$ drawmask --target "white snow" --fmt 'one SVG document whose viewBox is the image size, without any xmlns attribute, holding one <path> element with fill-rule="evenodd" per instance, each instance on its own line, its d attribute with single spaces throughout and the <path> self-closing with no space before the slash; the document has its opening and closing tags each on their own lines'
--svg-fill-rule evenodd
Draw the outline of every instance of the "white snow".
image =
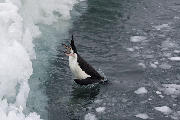
<svg viewBox="0 0 180 120">
<path fill-rule="evenodd" d="M 33 39 L 38 37 L 41 33 L 37 25 L 38 23 L 51 25 L 56 22 L 60 22 L 60 20 L 65 21 L 62 25 L 68 26 L 70 17 L 70 11 L 77 0 L 44 0 L 4 0 L 0 2 L 0 47 L 0 106 L 0 120 L 40 120 L 40 116 L 36 113 L 33 112 L 26 115 L 23 113 L 26 108 L 26 103 L 30 89 L 29 87 L 28 80 L 33 73 L 32 62 L 31 60 L 36 58 L 35 52 L 34 50 Z M 59 17 L 54 14 L 54 10 L 55 11 L 62 15 Z"/>
<path fill-rule="evenodd" d="M 100 113 L 105 111 L 106 108 L 104 107 L 98 107 L 97 109 L 96 107 L 96 112 Z"/>
<path fill-rule="evenodd" d="M 146 94 L 148 92 L 145 87 L 142 87 L 138 89 L 133 93 L 140 94 Z"/>
<path fill-rule="evenodd" d="M 145 113 L 141 113 L 136 115 L 135 116 L 142 119 L 149 119 L 149 116 Z"/>
<path fill-rule="evenodd" d="M 169 60 L 174 61 L 180 61 L 180 57 L 173 57 L 169 58 Z"/>
<path fill-rule="evenodd" d="M 97 120 L 96 116 L 94 114 L 90 113 L 86 114 L 84 119 L 87 120 Z"/>
<path fill-rule="evenodd" d="M 172 113 L 171 107 L 170 109 L 168 106 L 162 106 L 160 107 L 155 107 L 154 109 L 163 113 L 164 114 L 168 115 L 168 114 Z"/>
<path fill-rule="evenodd" d="M 147 39 L 146 38 L 145 36 L 132 36 L 130 39 L 131 42 L 141 42 Z"/>
</svg>

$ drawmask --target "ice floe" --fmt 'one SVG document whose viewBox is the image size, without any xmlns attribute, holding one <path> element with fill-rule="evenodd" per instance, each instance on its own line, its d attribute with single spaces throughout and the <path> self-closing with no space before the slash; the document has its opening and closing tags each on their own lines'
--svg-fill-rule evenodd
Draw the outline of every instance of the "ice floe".
<svg viewBox="0 0 180 120">
<path fill-rule="evenodd" d="M 142 119 L 149 119 L 149 116 L 145 113 L 141 113 L 136 115 L 135 116 Z"/>
<path fill-rule="evenodd" d="M 85 115 L 84 119 L 87 120 L 97 120 L 96 116 L 94 114 L 90 113 L 89 113 Z"/>
<path fill-rule="evenodd" d="M 161 86 L 163 86 L 162 90 L 165 94 L 170 95 L 176 96 L 180 94 L 180 85 L 174 84 L 164 84 Z"/>
<path fill-rule="evenodd" d="M 132 36 L 130 39 L 131 42 L 141 42 L 147 39 L 146 38 L 145 36 Z"/>
<path fill-rule="evenodd" d="M 163 113 L 164 114 L 168 115 L 168 114 L 172 113 L 171 107 L 170 109 L 168 106 L 162 106 L 160 107 L 155 107 L 154 109 Z"/>
<path fill-rule="evenodd" d="M 96 112 L 100 113 L 105 111 L 106 108 L 104 107 L 98 107 L 97 109 L 96 107 Z"/>
<path fill-rule="evenodd" d="M 150 66 L 153 68 L 157 68 L 157 65 L 153 63 L 150 63 Z"/>
<path fill-rule="evenodd" d="M 170 69 L 172 66 L 167 63 L 161 63 L 163 64 L 159 65 L 160 68 L 165 69 Z"/>
<path fill-rule="evenodd" d="M 143 63 L 139 63 L 137 64 L 143 68 L 146 68 L 146 65 Z"/>
<path fill-rule="evenodd" d="M 156 95 L 157 93 L 158 95 L 163 93 L 159 92 L 161 91 L 156 91 Z"/>
<path fill-rule="evenodd" d="M 180 57 L 170 57 L 169 60 L 174 61 L 180 61 Z"/>
<path fill-rule="evenodd" d="M 161 24 L 163 25 L 152 26 L 157 30 L 162 30 L 160 29 L 170 28 L 169 24 Z"/>
<path fill-rule="evenodd" d="M 128 52 L 129 51 L 131 52 L 134 51 L 134 48 L 126 48 Z"/>
<path fill-rule="evenodd" d="M 134 92 L 134 93 L 139 94 L 146 94 L 148 92 L 145 87 L 141 87 L 135 91 Z"/>
<path fill-rule="evenodd" d="M 102 102 L 104 100 L 101 99 L 97 99 L 99 100 L 95 100 L 94 103 L 98 103 L 97 104 Z"/>
</svg>

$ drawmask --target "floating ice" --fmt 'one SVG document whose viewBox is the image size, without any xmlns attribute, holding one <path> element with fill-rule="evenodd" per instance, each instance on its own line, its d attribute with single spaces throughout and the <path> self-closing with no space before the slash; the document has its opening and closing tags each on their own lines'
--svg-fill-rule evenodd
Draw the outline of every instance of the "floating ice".
<svg viewBox="0 0 180 120">
<path fill-rule="evenodd" d="M 146 37 L 144 36 L 132 36 L 130 39 L 131 42 L 140 42 L 146 40 Z"/>
<path fill-rule="evenodd" d="M 153 68 L 157 68 L 157 65 L 153 63 L 150 63 L 150 66 Z"/>
<path fill-rule="evenodd" d="M 163 113 L 164 114 L 168 115 L 168 114 L 172 113 L 171 107 L 170 109 L 168 106 L 163 106 L 161 107 L 155 107 L 154 109 Z"/>
<path fill-rule="evenodd" d="M 98 107 L 97 109 L 96 107 L 96 112 L 104 112 L 105 111 L 105 107 Z"/>
<path fill-rule="evenodd" d="M 171 116 L 172 119 L 176 120 L 180 120 L 180 111 L 176 111 L 178 112 L 174 112 Z"/>
<path fill-rule="evenodd" d="M 167 63 L 162 63 L 159 67 L 163 69 L 170 69 L 172 66 Z"/>
<path fill-rule="evenodd" d="M 180 50 L 174 50 L 174 53 L 180 53 Z"/>
<path fill-rule="evenodd" d="M 149 119 L 149 116 L 145 113 L 141 113 L 136 115 L 135 116 L 142 119 Z"/>
<path fill-rule="evenodd" d="M 137 64 L 143 68 L 146 68 L 146 65 L 143 63 L 139 63 Z"/>
<path fill-rule="evenodd" d="M 168 39 L 162 42 L 161 45 L 163 49 L 173 48 L 178 47 L 176 43 L 175 42 L 171 42 L 173 41 L 169 38 Z M 166 54 L 167 54 L 167 53 L 166 52 Z"/>
<path fill-rule="evenodd" d="M 94 103 L 98 103 L 97 104 L 102 102 L 104 100 L 101 99 L 97 99 L 99 100 L 95 100 Z"/>
<path fill-rule="evenodd" d="M 159 91 L 156 91 L 156 94 L 161 95 L 159 94 L 163 94 Z"/>
<path fill-rule="evenodd" d="M 135 50 L 132 48 L 126 48 L 128 51 L 133 52 Z"/>
<path fill-rule="evenodd" d="M 93 114 L 89 113 L 85 115 L 85 120 L 97 120 L 96 116 Z"/>
<path fill-rule="evenodd" d="M 170 26 L 167 24 L 163 24 L 161 25 L 153 26 L 156 30 L 160 30 L 165 28 L 169 28 Z"/>
<path fill-rule="evenodd" d="M 146 94 L 148 92 L 145 87 L 142 87 L 138 89 L 133 93 L 140 94 Z"/>
<path fill-rule="evenodd" d="M 162 87 L 163 85 L 162 92 L 163 90 L 165 94 L 170 95 L 176 95 L 174 96 L 180 95 L 180 85 L 174 84 L 163 84 Z"/>
<path fill-rule="evenodd" d="M 168 59 L 172 60 L 170 61 L 180 61 L 180 57 L 172 57 Z"/>
</svg>

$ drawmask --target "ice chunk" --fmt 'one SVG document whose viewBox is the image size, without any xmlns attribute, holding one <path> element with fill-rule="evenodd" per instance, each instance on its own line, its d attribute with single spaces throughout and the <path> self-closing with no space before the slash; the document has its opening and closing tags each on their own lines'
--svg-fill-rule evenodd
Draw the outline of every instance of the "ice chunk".
<svg viewBox="0 0 180 120">
<path fill-rule="evenodd" d="M 148 119 L 150 117 L 145 113 L 141 113 L 136 115 L 135 116 L 142 119 Z"/>
<path fill-rule="evenodd" d="M 164 24 L 155 26 L 153 27 L 157 30 L 160 30 L 164 28 L 169 28 L 169 25 L 167 24 Z"/>
<path fill-rule="evenodd" d="M 104 112 L 105 111 L 105 107 L 98 107 L 97 109 L 96 107 L 96 112 Z"/>
<path fill-rule="evenodd" d="M 162 63 L 159 67 L 163 69 L 170 69 L 172 66 L 167 63 Z"/>
<path fill-rule="evenodd" d="M 156 91 L 156 94 L 161 95 L 159 94 L 163 94 L 159 91 Z"/>
<path fill-rule="evenodd" d="M 137 64 L 143 68 L 146 68 L 146 65 L 143 63 L 139 63 Z"/>
<path fill-rule="evenodd" d="M 172 60 L 170 61 L 180 61 L 180 57 L 172 57 L 168 59 Z"/>
<path fill-rule="evenodd" d="M 148 92 L 145 87 L 142 87 L 138 89 L 133 93 L 140 94 L 146 94 Z"/>
<path fill-rule="evenodd" d="M 174 53 L 180 53 L 180 50 L 174 50 Z"/>
<path fill-rule="evenodd" d="M 89 113 L 85 115 L 85 120 L 97 120 L 96 116 L 94 114 L 90 113 Z"/>
<path fill-rule="evenodd" d="M 153 68 L 157 68 L 157 65 L 153 63 L 150 63 L 150 66 Z"/>
<path fill-rule="evenodd" d="M 154 109 L 163 113 L 163 114 L 167 114 L 165 115 L 172 113 L 171 107 L 170 109 L 168 106 L 163 106 L 161 107 L 155 107 Z"/>
<path fill-rule="evenodd" d="M 180 85 L 174 84 L 163 84 L 162 87 L 163 85 L 162 92 L 163 90 L 165 94 L 170 95 L 179 95 L 180 93 Z"/>
<path fill-rule="evenodd" d="M 146 38 L 145 36 L 132 36 L 130 39 L 131 42 L 141 42 L 147 39 Z"/>
<path fill-rule="evenodd" d="M 133 51 L 135 50 L 132 48 L 127 48 L 127 50 L 132 52 Z"/>
<path fill-rule="evenodd" d="M 100 103 L 104 100 L 101 99 L 97 99 L 99 100 L 95 100 L 94 103 Z"/>
<path fill-rule="evenodd" d="M 166 39 L 168 40 L 163 41 L 161 45 L 163 49 L 173 48 L 178 47 L 176 43 L 171 41 L 171 39 Z M 169 54 L 165 56 L 167 56 L 170 54 L 168 53 Z M 166 54 L 167 54 L 167 53 L 166 52 Z"/>
</svg>

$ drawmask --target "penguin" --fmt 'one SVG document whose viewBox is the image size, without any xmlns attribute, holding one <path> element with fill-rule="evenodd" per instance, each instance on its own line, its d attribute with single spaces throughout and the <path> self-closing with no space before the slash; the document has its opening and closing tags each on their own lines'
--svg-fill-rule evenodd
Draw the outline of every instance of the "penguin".
<svg viewBox="0 0 180 120">
<path fill-rule="evenodd" d="M 103 79 L 104 81 L 104 77 L 103 77 L 89 64 L 80 56 L 78 52 L 74 43 L 74 39 L 72 34 L 72 38 L 71 41 L 70 46 L 68 46 L 64 44 L 63 44 L 67 51 L 63 52 L 69 57 L 69 66 L 71 71 L 75 77 L 74 81 L 78 84 L 82 85 L 86 85 L 95 83 L 102 82 Z"/>
</svg>

